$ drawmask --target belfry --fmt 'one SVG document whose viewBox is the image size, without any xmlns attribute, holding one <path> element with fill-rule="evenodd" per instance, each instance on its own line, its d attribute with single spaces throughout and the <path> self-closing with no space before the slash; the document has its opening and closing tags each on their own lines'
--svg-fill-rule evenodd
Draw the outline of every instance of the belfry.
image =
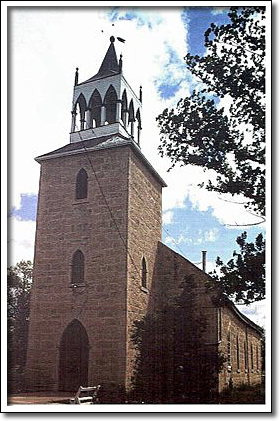
<svg viewBox="0 0 280 421">
<path fill-rule="evenodd" d="M 141 86 L 140 89 L 139 99 L 135 94 L 126 81 L 122 72 L 122 56 L 117 60 L 116 52 L 114 46 L 114 37 L 110 37 L 110 45 L 97 74 L 84 82 L 78 84 L 78 69 L 76 69 L 73 102 L 70 142 L 85 140 L 92 138 L 93 132 L 96 137 L 112 134 L 120 134 L 124 136 L 132 137 L 139 146 L 140 141 L 142 97 Z M 83 137 L 79 136 L 81 131 L 83 132 Z"/>
<path fill-rule="evenodd" d="M 183 317 L 204 312 L 205 325 L 203 343 L 217 359 L 219 351 L 228 357 L 221 373 L 215 372 L 215 388 L 219 391 L 231 384 L 256 383 L 261 379 L 260 362 L 260 339 L 262 330 L 238 311 L 228 299 L 222 305 L 214 302 L 208 288 L 209 276 L 185 258 L 172 250 L 161 242 L 162 219 L 162 188 L 167 185 L 141 152 L 142 104 L 142 87 L 137 97 L 124 77 L 122 57 L 117 59 L 114 43 L 115 39 L 111 36 L 109 47 L 97 73 L 83 82 L 79 81 L 78 68 L 75 73 L 70 140 L 65 146 L 35 158 L 41 166 L 37 218 L 33 277 L 26 370 L 26 388 L 30 390 L 77 391 L 78 387 L 114 383 L 129 392 L 135 375 L 137 354 L 132 339 L 135 323 L 148 314 L 159 314 L 181 292 L 183 282 L 192 296 L 192 306 Z M 165 379 L 154 383 L 154 396 L 163 396 L 171 402 L 176 393 L 175 386 L 178 376 L 174 366 L 176 346 L 175 335 L 167 338 L 168 358 L 165 370 L 153 371 L 154 378 Z M 160 344 L 164 333 L 164 328 L 156 335 Z M 187 362 L 189 352 L 179 356 Z M 164 359 L 161 347 L 157 357 Z M 186 284 L 190 276 L 195 282 Z M 200 361 L 192 361 L 194 367 Z M 200 377 L 199 366 L 195 369 Z"/>
</svg>

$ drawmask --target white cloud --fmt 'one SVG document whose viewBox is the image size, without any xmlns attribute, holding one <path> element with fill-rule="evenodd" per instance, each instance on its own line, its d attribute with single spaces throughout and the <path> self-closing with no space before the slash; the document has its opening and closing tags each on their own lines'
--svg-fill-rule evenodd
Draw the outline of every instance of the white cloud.
<svg viewBox="0 0 280 421">
<path fill-rule="evenodd" d="M 228 13 L 229 11 L 229 7 L 226 7 L 214 6 L 212 11 L 211 12 L 212 15 L 216 15 L 224 13 Z"/>
<path fill-rule="evenodd" d="M 8 241 L 9 257 L 8 266 L 13 265 L 17 263 L 22 260 L 29 260 L 33 261 L 34 253 L 34 246 L 36 223 L 33 221 L 23 221 L 15 217 L 10 217 L 8 222 L 9 226 L 8 233 Z"/>
<path fill-rule="evenodd" d="M 172 211 L 166 211 L 168 212 L 163 212 L 162 219 L 163 224 L 171 224 L 173 220 L 173 218 L 174 216 Z"/>
<path fill-rule="evenodd" d="M 254 322 L 261 327 L 266 327 L 266 318 L 267 306 L 266 299 L 263 299 L 265 300 L 255 302 L 249 305 L 242 305 L 238 306 L 238 309 L 246 316 Z"/>
<path fill-rule="evenodd" d="M 218 234 L 219 230 L 216 228 L 209 230 L 204 233 L 204 237 L 206 242 L 212 242 L 216 241 L 217 237 L 218 239 Z"/>
</svg>

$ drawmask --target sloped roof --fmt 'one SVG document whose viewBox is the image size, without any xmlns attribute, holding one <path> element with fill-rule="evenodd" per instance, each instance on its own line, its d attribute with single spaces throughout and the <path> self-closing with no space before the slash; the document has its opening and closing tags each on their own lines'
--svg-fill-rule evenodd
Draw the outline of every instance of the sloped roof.
<svg viewBox="0 0 280 421">
<path fill-rule="evenodd" d="M 138 146 L 132 138 L 126 137 L 120 134 L 114 135 L 110 134 L 110 135 L 103 136 L 77 142 L 73 142 L 55 150 L 37 157 L 34 159 L 39 163 L 46 160 L 59 157 L 101 150 L 114 148 L 116 147 L 131 146 L 135 153 L 142 162 L 149 170 L 157 180 L 162 187 L 166 187 L 167 185 L 161 177 L 149 162 L 143 154 Z"/>
<path fill-rule="evenodd" d="M 80 85 L 99 79 L 106 77 L 115 75 L 120 73 L 120 70 L 114 45 L 114 37 L 111 37 L 110 40 L 111 42 L 98 72 L 98 73 L 89 79 L 83 82 L 78 84 L 79 85 Z"/>
<path fill-rule="evenodd" d="M 259 326 L 241 312 L 238 309 L 232 301 L 224 294 L 223 294 L 220 300 L 220 304 L 232 310 L 238 318 L 248 325 L 256 331 L 261 335 L 263 334 L 263 328 Z M 163 247 L 168 250 L 171 254 L 176 255 L 183 259 L 198 273 L 200 272 L 202 274 L 210 280 L 213 280 L 211 276 L 205 272 L 203 271 L 185 257 L 180 254 L 176 252 L 166 245 L 164 243 L 160 242 L 161 247 Z"/>
</svg>

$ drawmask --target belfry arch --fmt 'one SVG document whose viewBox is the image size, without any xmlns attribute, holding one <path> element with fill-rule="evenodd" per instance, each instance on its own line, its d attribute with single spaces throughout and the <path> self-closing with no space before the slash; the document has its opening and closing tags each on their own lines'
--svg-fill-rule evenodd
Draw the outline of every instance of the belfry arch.
<svg viewBox="0 0 280 421">
<path fill-rule="evenodd" d="M 128 122 L 130 126 L 130 132 L 131 136 L 134 136 L 134 126 L 135 118 L 134 107 L 133 100 L 130 101 L 129 110 L 129 115 Z"/>
<path fill-rule="evenodd" d="M 80 385 L 87 386 L 88 382 L 88 371 L 89 349 L 89 340 L 85 327 L 75 318 L 65 329 L 62 335 L 59 348 L 59 378 L 58 380 L 59 390 L 64 391 L 77 391 Z"/>
<path fill-rule="evenodd" d="M 86 103 L 85 99 L 83 94 L 80 94 L 79 97 L 76 102 L 72 112 L 72 126 L 71 131 L 73 132 L 77 131 L 84 130 L 85 127 Z M 77 117 L 79 118 L 80 123 L 79 127 L 78 124 Z"/>
<path fill-rule="evenodd" d="M 89 115 L 88 128 L 95 127 L 99 127 L 101 124 L 101 112 L 102 102 L 101 97 L 97 89 L 93 92 L 93 93 L 89 102 Z"/>
<path fill-rule="evenodd" d="M 139 146 L 140 143 L 140 135 L 142 127 L 141 124 L 141 117 L 139 109 L 138 109 L 136 114 L 137 126 L 137 142 Z"/>
<path fill-rule="evenodd" d="M 109 124 L 116 122 L 117 102 L 117 95 L 115 89 L 111 84 L 107 91 L 105 96 L 104 101 L 106 109 L 106 122 Z"/>
<path fill-rule="evenodd" d="M 127 96 L 126 91 L 125 89 L 122 95 L 121 112 L 121 119 L 125 127 L 127 126 L 128 121 L 128 117 L 127 100 Z"/>
</svg>

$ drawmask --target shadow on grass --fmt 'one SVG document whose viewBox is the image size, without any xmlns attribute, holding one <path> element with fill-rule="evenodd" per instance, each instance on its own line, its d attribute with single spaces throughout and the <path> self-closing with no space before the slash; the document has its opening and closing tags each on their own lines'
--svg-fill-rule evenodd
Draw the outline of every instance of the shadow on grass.
<svg viewBox="0 0 280 421">
<path fill-rule="evenodd" d="M 259 385 L 251 386 L 245 385 L 235 388 L 231 390 L 229 389 L 221 393 L 219 397 L 219 403 L 222 404 L 265 404 L 265 384 L 257 384 Z"/>
</svg>

